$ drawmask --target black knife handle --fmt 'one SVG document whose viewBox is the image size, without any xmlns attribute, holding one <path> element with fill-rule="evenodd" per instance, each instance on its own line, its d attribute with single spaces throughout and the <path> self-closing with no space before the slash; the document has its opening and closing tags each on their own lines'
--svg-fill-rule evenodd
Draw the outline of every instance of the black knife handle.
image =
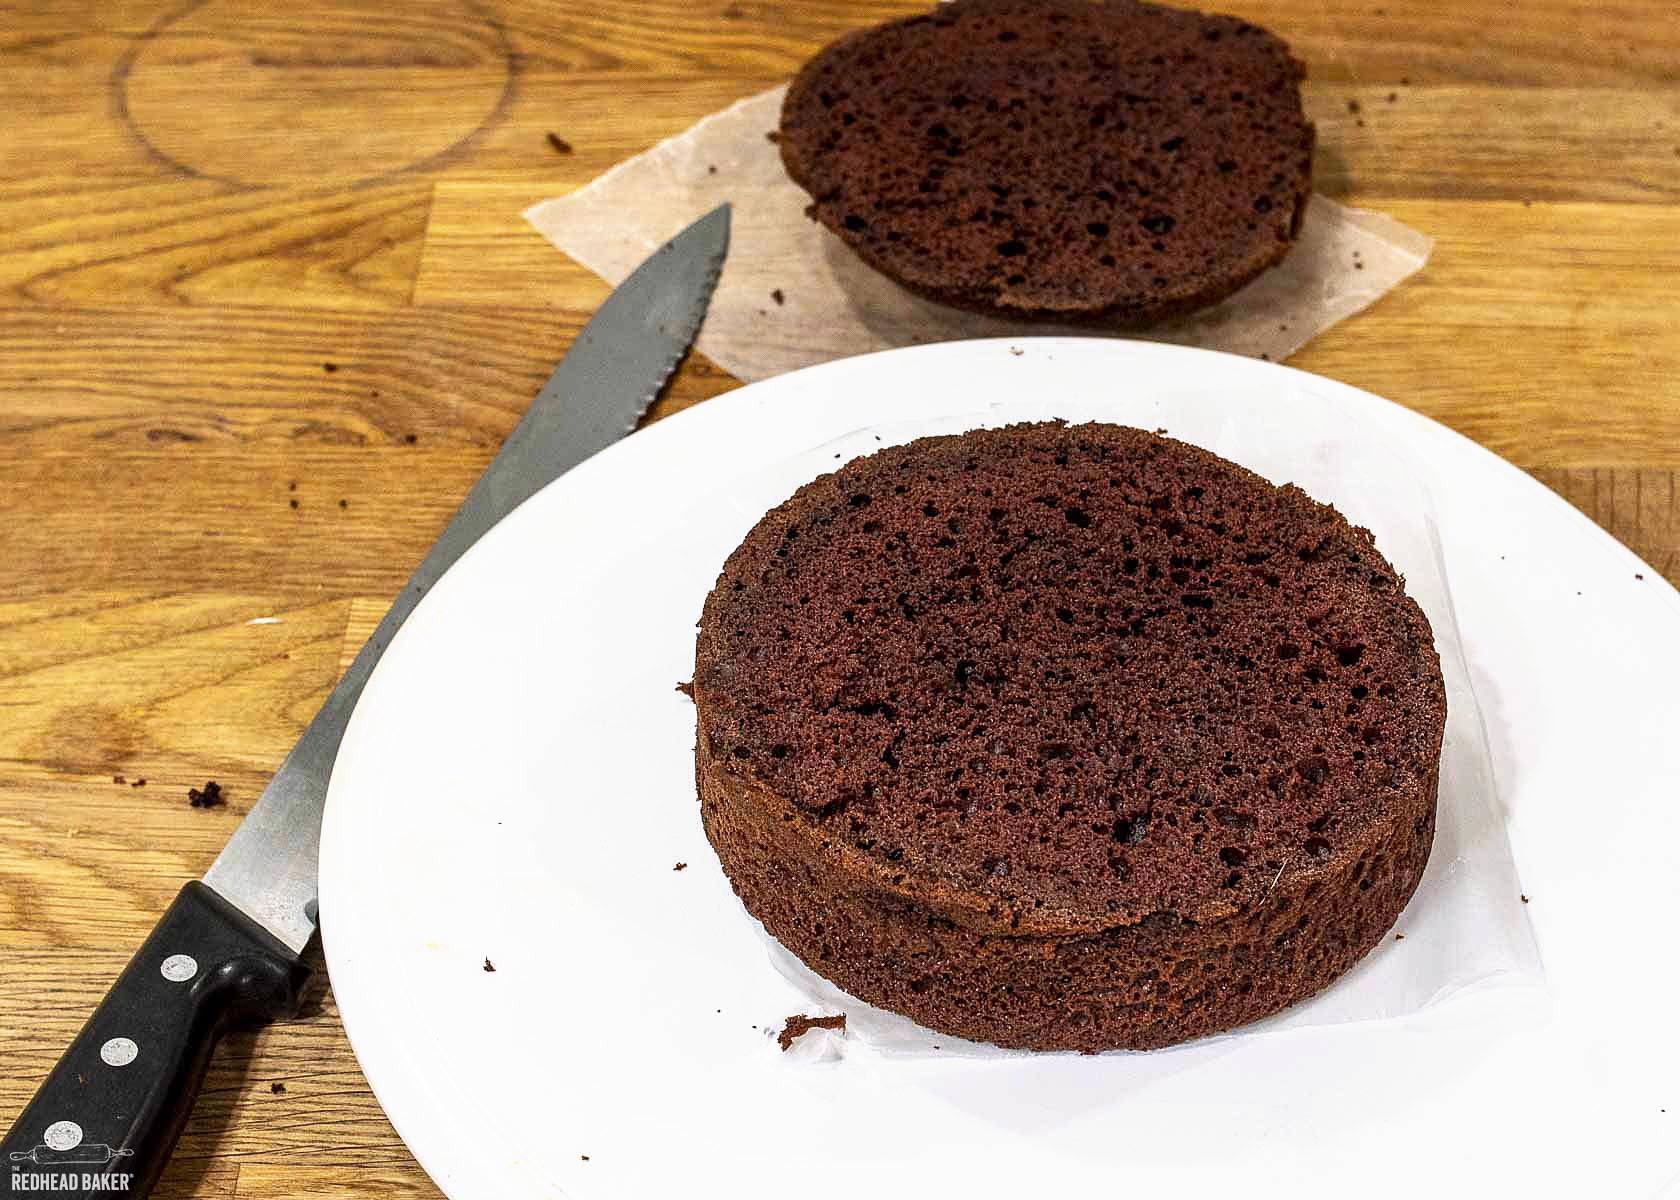
<svg viewBox="0 0 1680 1200">
<path fill-rule="evenodd" d="M 0 1172 L 10 1175 L 8 1192 L 33 1191 L 56 1195 L 145 1196 L 161 1174 L 194 1102 L 217 1039 L 232 1027 L 267 1023 L 296 1014 L 309 972 L 296 955 L 206 885 L 194 880 L 182 890 L 0 1144 Z M 18 1179 L 19 1174 L 76 1176 L 71 1179 Z M 126 1181 L 104 1177 L 126 1174 Z"/>
</svg>

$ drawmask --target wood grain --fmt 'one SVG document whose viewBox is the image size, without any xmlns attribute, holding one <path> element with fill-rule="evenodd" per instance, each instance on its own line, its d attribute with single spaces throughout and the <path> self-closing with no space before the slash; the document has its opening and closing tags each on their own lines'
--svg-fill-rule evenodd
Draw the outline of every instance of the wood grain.
<svg viewBox="0 0 1680 1200">
<path fill-rule="evenodd" d="M 565 192 L 718 108 L 784 80 L 817 46 L 849 29 L 925 7 L 924 0 L 646 0 L 602 5 L 466 0 L 394 7 L 371 0 L 0 2 L 0 502 L 0 996 L 0 1119 L 9 1121 L 181 883 L 207 866 L 431 539 L 606 291 L 599 279 L 549 248 L 518 216 L 530 202 Z M 1324 334 L 1292 360 L 1427 412 L 1525 467 L 1680 582 L 1680 248 L 1680 29 L 1671 0 L 1357 0 L 1234 0 L 1220 6 L 1273 26 L 1310 65 L 1307 103 L 1320 132 L 1317 185 L 1340 201 L 1386 210 L 1437 239 L 1428 269 L 1366 313 Z M 162 1196 L 436 1195 L 366 1090 L 323 976 L 300 1021 L 233 1039 L 217 1057 Z M 650 420 L 735 386 L 716 366 L 691 357 Z M 186 788 L 221 781 L 228 808 L 191 809 Z"/>
</svg>

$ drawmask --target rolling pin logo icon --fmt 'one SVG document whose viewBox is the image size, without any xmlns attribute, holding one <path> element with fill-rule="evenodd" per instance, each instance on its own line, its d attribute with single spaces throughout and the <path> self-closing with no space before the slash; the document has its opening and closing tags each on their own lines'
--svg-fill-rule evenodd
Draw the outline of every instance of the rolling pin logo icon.
<svg viewBox="0 0 1680 1200">
<path fill-rule="evenodd" d="M 9 1155 L 12 1162 L 28 1161 L 40 1166 L 63 1165 L 101 1165 L 122 1157 L 132 1156 L 134 1151 L 128 1148 L 116 1149 L 102 1143 L 87 1143 L 83 1141 L 83 1130 L 73 1121 L 59 1121 L 48 1127 L 43 1136 L 43 1142 L 26 1151 L 14 1151 Z"/>
</svg>

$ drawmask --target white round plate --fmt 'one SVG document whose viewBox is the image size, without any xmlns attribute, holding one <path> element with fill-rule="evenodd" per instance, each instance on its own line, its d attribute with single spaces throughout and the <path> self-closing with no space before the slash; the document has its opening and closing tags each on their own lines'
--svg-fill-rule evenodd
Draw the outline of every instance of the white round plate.
<svg viewBox="0 0 1680 1200">
<path fill-rule="evenodd" d="M 836 362 L 747 387 L 661 422 L 584 463 L 510 515 L 457 565 L 411 617 L 368 684 L 334 767 L 321 851 L 321 908 L 332 984 L 357 1055 L 390 1120 L 450 1197 L 867 1197 L 1359 1195 L 1651 1196 L 1680 1176 L 1680 1022 L 1676 1021 L 1675 863 L 1680 847 L 1674 743 L 1680 732 L 1680 597 L 1656 573 L 1531 478 L 1441 426 L 1366 393 L 1246 358 L 1102 338 L 931 345 Z M 1546 971 L 1547 989 L 1475 989 L 1399 1018 L 1217 1039 L 1151 1055 L 902 1058 L 860 1051 L 826 1064 L 779 1053 L 766 1029 L 809 1005 L 774 969 L 701 833 L 693 787 L 693 710 L 674 685 L 689 677 L 699 607 L 729 548 L 801 478 L 750 486 L 764 464 L 797 463 L 807 479 L 882 431 L 894 441 L 917 422 L 971 424 L 1029 402 L 1043 415 L 1097 416 L 1172 430 L 1175 405 L 1265 406 L 1279 433 L 1314 440 L 1305 424 L 1328 398 L 1380 451 L 1400 457 L 1428 484 L 1472 678 L 1484 709 L 1509 837 Z"/>
</svg>

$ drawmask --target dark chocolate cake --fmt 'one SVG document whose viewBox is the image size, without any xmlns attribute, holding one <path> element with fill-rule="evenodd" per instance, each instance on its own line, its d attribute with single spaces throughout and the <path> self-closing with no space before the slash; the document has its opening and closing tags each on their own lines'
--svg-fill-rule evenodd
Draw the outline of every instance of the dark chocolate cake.
<svg viewBox="0 0 1680 1200">
<path fill-rule="evenodd" d="M 1243 20 L 1123 0 L 957 0 L 926 14 L 848 35 L 820 52 L 795 78 L 784 101 L 778 146 L 790 177 L 814 197 L 811 212 L 875 269 L 933 300 L 1004 315 L 1145 324 L 1222 300 L 1284 256 L 1298 232 L 1310 191 L 1314 131 L 1300 106 L 1303 69 L 1277 37 Z"/>
<path fill-rule="evenodd" d="M 1152 1048 L 1235 1027 L 1309 996 L 1340 976 L 1384 935 L 1418 883 L 1432 841 L 1445 697 L 1429 624 L 1369 535 L 1292 486 L 1278 487 L 1206 451 L 1132 428 L 1049 423 L 931 438 L 881 451 L 810 483 L 760 522 L 728 560 L 702 614 L 693 691 L 699 715 L 697 770 L 705 829 L 747 910 L 802 960 L 852 994 L 948 1034 L 1033 1049 Z"/>
</svg>

